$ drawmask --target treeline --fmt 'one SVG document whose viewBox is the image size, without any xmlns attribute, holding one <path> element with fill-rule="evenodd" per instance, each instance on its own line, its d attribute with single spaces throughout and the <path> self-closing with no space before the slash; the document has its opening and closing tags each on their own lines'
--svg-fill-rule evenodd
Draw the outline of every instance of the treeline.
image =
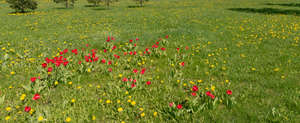
<svg viewBox="0 0 300 123">
<path fill-rule="evenodd" d="M 6 0 L 7 3 L 11 5 L 9 7 L 13 9 L 17 12 L 23 13 L 29 10 L 34 10 L 38 8 L 38 3 L 34 0 Z M 96 6 L 100 6 L 100 3 L 108 8 L 109 8 L 112 3 L 114 2 L 118 2 L 120 0 L 87 0 L 87 2 L 91 4 L 96 7 Z M 70 8 L 74 7 L 75 4 L 77 0 L 51 0 L 56 3 L 64 4 L 66 8 Z M 145 2 L 145 1 L 149 1 L 147 0 L 132 0 L 135 1 L 141 7 L 143 7 Z"/>
</svg>

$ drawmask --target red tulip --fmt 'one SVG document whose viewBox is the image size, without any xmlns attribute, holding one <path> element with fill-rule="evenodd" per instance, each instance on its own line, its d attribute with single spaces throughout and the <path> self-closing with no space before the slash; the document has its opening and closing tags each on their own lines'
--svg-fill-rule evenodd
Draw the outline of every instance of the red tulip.
<svg viewBox="0 0 300 123">
<path fill-rule="evenodd" d="M 162 51 L 165 51 L 166 48 L 161 48 Z"/>
<path fill-rule="evenodd" d="M 37 78 L 35 77 L 31 77 L 30 81 L 31 79 L 31 82 L 35 82 Z"/>
<path fill-rule="evenodd" d="M 170 102 L 169 105 L 171 107 L 173 107 L 174 102 Z"/>
<path fill-rule="evenodd" d="M 149 85 L 151 84 L 151 81 L 147 81 L 146 84 Z"/>
<path fill-rule="evenodd" d="M 31 109 L 32 108 L 28 106 L 27 105 L 24 109 L 25 112 L 29 112 Z"/>
<path fill-rule="evenodd" d="M 198 95 L 194 92 L 190 94 L 193 96 L 195 96 Z"/>
<path fill-rule="evenodd" d="M 139 71 L 136 69 L 134 69 L 133 72 L 136 73 Z"/>
<path fill-rule="evenodd" d="M 39 94 L 35 94 L 33 98 L 31 99 L 36 100 L 40 99 L 40 95 Z"/>
<path fill-rule="evenodd" d="M 181 109 L 182 107 L 181 103 L 180 105 L 179 103 L 177 106 L 177 109 Z"/>
<path fill-rule="evenodd" d="M 232 91 L 231 90 L 227 90 L 226 92 L 228 95 L 232 95 Z"/>
<path fill-rule="evenodd" d="M 198 92 L 198 88 L 195 84 L 192 88 L 192 91 L 196 92 L 197 90 Z"/>
<path fill-rule="evenodd" d="M 53 70 L 52 66 L 51 68 L 50 66 L 48 69 L 48 72 L 52 72 Z"/>
<path fill-rule="evenodd" d="M 47 63 L 43 63 L 42 66 L 44 68 L 48 67 L 47 66 Z"/>
<path fill-rule="evenodd" d="M 184 66 L 186 64 L 183 62 L 181 62 L 181 66 Z"/>
</svg>

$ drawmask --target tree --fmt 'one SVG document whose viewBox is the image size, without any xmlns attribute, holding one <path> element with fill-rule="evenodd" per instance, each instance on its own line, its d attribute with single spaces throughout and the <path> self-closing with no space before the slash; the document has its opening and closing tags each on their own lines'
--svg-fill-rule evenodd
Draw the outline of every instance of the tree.
<svg viewBox="0 0 300 123">
<path fill-rule="evenodd" d="M 74 7 L 75 1 L 78 1 L 76 0 L 52 0 L 56 3 L 65 3 L 66 8 L 67 8 L 71 7 L 69 6 Z"/>
<path fill-rule="evenodd" d="M 101 1 L 102 3 L 102 0 L 87 0 L 88 3 L 91 3 L 95 5 L 93 6 L 98 6 Z"/>
<path fill-rule="evenodd" d="M 111 2 L 112 4 L 113 0 L 104 0 L 106 7 L 109 8 L 110 4 Z"/>
<path fill-rule="evenodd" d="M 6 2 L 10 4 L 10 8 L 15 9 L 16 12 L 20 12 L 23 13 L 27 10 L 29 9 L 33 10 L 37 9 L 38 4 L 37 3 L 36 1 L 32 0 L 6 0 Z"/>
</svg>

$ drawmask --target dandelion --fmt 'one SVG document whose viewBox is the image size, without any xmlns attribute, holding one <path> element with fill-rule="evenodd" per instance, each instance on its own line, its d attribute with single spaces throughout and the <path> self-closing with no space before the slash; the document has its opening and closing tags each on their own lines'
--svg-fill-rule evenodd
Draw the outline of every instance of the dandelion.
<svg viewBox="0 0 300 123">
<path fill-rule="evenodd" d="M 144 117 L 145 115 L 145 113 L 143 113 L 142 112 L 141 117 Z"/>
<path fill-rule="evenodd" d="M 13 71 L 9 74 L 14 75 L 16 73 Z"/>
<path fill-rule="evenodd" d="M 6 121 L 10 119 L 11 117 L 10 116 L 6 116 L 5 119 Z"/>
<path fill-rule="evenodd" d="M 9 111 L 7 112 L 11 111 L 12 108 L 10 107 L 6 107 L 6 111 Z"/>
<path fill-rule="evenodd" d="M 65 122 L 70 122 L 71 120 L 70 116 L 69 118 L 68 116 L 65 120 Z"/>
<path fill-rule="evenodd" d="M 96 120 L 96 116 L 93 115 L 92 118 L 93 121 Z"/>
<path fill-rule="evenodd" d="M 58 81 L 55 81 L 54 85 L 56 85 L 54 86 L 58 85 Z"/>
<path fill-rule="evenodd" d="M 156 111 L 155 113 L 154 111 L 153 116 L 156 117 L 158 113 Z"/>
<path fill-rule="evenodd" d="M 277 72 L 281 69 L 278 68 L 275 68 L 274 71 Z"/>
<path fill-rule="evenodd" d="M 75 103 L 77 101 L 73 98 L 71 101 L 71 103 Z"/>
<path fill-rule="evenodd" d="M 136 103 L 135 101 L 131 101 L 131 105 L 133 106 L 137 104 Z"/>
<path fill-rule="evenodd" d="M 122 112 L 123 111 L 123 107 L 122 109 L 121 107 L 117 109 L 119 111 L 117 112 Z"/>
<path fill-rule="evenodd" d="M 109 104 L 111 103 L 111 100 L 106 100 L 106 103 Z"/>
<path fill-rule="evenodd" d="M 67 83 L 70 85 L 72 85 L 72 81 L 71 81 Z"/>
<path fill-rule="evenodd" d="M 44 118 L 41 116 L 39 116 L 38 119 L 38 121 L 42 121 Z"/>
<path fill-rule="evenodd" d="M 143 108 L 139 108 L 140 112 L 141 111 L 145 110 Z"/>
</svg>

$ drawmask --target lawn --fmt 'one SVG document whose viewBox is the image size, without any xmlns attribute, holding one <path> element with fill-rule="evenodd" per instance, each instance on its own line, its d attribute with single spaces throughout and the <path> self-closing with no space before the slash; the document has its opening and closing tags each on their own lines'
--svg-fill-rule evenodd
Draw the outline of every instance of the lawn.
<svg viewBox="0 0 300 123">
<path fill-rule="evenodd" d="M 300 2 L 296 0 L 151 0 L 145 3 L 145 7 L 138 7 L 134 1 L 128 0 L 115 1 L 109 9 L 103 6 L 92 7 L 84 0 L 77 1 L 74 8 L 64 9 L 64 5 L 45 0 L 38 1 L 39 5 L 37 10 L 23 14 L 15 13 L 6 2 L 0 0 L 0 122 L 300 122 L 300 18 Z"/>
</svg>

